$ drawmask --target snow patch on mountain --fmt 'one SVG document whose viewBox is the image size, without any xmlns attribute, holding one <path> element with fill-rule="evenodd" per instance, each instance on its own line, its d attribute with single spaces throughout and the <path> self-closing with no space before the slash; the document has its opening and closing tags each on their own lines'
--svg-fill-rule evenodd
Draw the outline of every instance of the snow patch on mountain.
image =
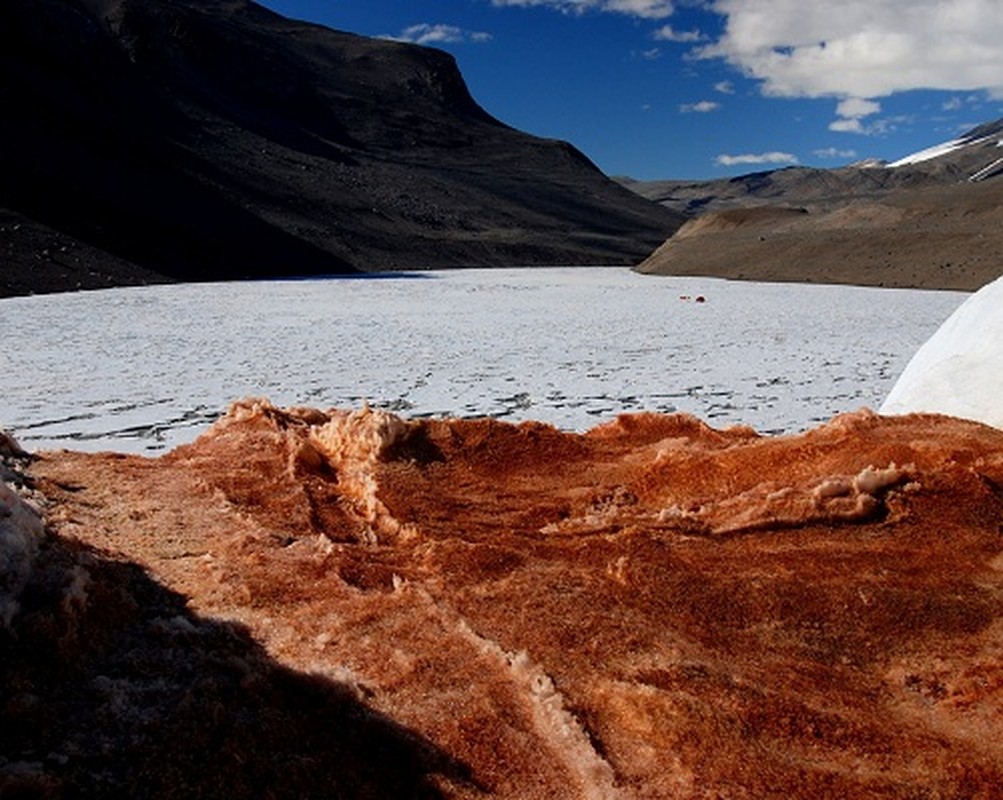
<svg viewBox="0 0 1003 800">
<path fill-rule="evenodd" d="M 967 131 L 957 138 L 924 149 L 887 164 L 891 168 L 917 164 L 947 155 L 966 147 L 983 144 L 996 138 L 998 147 L 1003 146 L 1003 118 L 984 123 Z"/>
<path fill-rule="evenodd" d="M 973 139 L 966 137 L 962 137 L 933 146 L 917 152 L 890 163 L 888 166 L 892 168 L 916 164 L 946 155 L 968 146 L 982 143 L 991 137 L 984 137 Z"/>
</svg>

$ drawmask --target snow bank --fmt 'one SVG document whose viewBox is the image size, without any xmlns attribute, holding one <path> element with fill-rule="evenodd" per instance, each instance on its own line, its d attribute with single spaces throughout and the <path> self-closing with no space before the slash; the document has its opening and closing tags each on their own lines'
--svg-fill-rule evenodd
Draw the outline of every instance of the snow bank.
<svg viewBox="0 0 1003 800">
<path fill-rule="evenodd" d="M 885 414 L 902 414 L 914 412 L 934 412 L 970 419 L 1003 429 L 1003 278 L 999 278 L 969 297 L 916 353 L 879 410 Z"/>
<path fill-rule="evenodd" d="M 8 628 L 19 609 L 18 598 L 28 582 L 44 531 L 44 525 L 38 512 L 5 483 L 0 482 L 0 629 Z"/>
</svg>

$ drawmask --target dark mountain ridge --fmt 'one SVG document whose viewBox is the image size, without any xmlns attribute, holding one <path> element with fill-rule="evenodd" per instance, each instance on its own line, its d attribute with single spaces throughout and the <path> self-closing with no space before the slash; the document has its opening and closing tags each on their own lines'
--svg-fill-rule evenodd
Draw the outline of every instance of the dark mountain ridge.
<svg viewBox="0 0 1003 800">
<path fill-rule="evenodd" d="M 974 290 L 1003 274 L 1003 139 L 1003 119 L 978 126 L 957 139 L 882 166 L 870 163 L 830 170 L 794 167 L 714 181 L 623 182 L 643 195 L 692 218 L 637 268 L 641 272 L 670 275 L 700 275 L 770 281 L 834 282 L 886 286 Z"/>
<path fill-rule="evenodd" d="M 5 177 L 0 186 L 0 295 L 161 280 L 219 279 L 462 266 L 635 263 L 681 223 L 680 217 L 614 184 L 570 144 L 526 136 L 493 118 L 473 100 L 451 55 L 433 49 L 366 38 L 284 18 L 246 0 L 7 0 L 0 7 L 0 167 Z"/>
<path fill-rule="evenodd" d="M 626 177 L 616 178 L 620 183 L 648 199 L 689 216 L 732 208 L 778 204 L 813 206 L 820 207 L 868 198 L 872 199 L 899 191 L 955 184 L 979 175 L 1003 156 L 999 143 L 1003 137 L 1003 119 L 978 125 L 950 143 L 890 164 L 870 160 L 833 169 L 795 166 L 754 172 L 730 178 L 702 180 L 667 180 L 639 181 Z M 994 177 L 998 172 L 990 170 L 978 179 Z M 999 164 L 999 172 L 1003 172 L 1003 164 Z"/>
</svg>

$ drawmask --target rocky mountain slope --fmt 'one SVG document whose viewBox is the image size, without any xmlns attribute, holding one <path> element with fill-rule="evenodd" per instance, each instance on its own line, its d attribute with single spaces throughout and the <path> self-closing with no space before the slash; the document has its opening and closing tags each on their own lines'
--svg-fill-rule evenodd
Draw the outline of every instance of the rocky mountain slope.
<svg viewBox="0 0 1003 800">
<path fill-rule="evenodd" d="M 694 217 L 637 268 L 653 274 L 703 275 L 760 280 L 839 282 L 872 285 L 974 290 L 1003 274 L 1003 239 L 997 234 L 1003 225 L 1003 119 L 977 127 L 955 141 L 888 165 L 865 165 L 834 170 L 791 168 L 708 182 L 623 182 L 647 197 Z"/>
<path fill-rule="evenodd" d="M 791 167 L 752 173 L 732 178 L 698 181 L 665 180 L 639 181 L 624 177 L 616 178 L 624 185 L 647 198 L 692 217 L 707 212 L 759 205 L 817 206 L 838 205 L 852 199 L 875 199 L 883 195 L 910 189 L 957 184 L 977 175 L 988 167 L 983 179 L 1003 174 L 1003 149 L 998 146 L 1003 139 L 1003 119 L 975 127 L 953 141 L 901 159 L 891 164 L 871 161 L 834 169 Z"/>
<path fill-rule="evenodd" d="M 531 423 L 401 419 L 380 411 L 282 410 L 257 401 L 240 403 L 198 441 L 159 458 L 52 452 L 20 465 L 51 528 L 7 492 L 0 496 L 0 713 L 0 790 L 13 796 L 591 798 L 991 797 L 1003 782 L 1003 749 L 997 734 L 1003 709 L 1003 432 L 936 415 L 883 418 L 862 410 L 799 436 L 763 438 L 742 427 L 718 432 L 683 414 L 626 416 L 581 435 Z"/>
<path fill-rule="evenodd" d="M 634 263 L 679 225 L 679 216 L 612 183 L 570 144 L 523 135 L 493 118 L 473 101 L 451 56 L 432 49 L 360 37 L 283 18 L 246 0 L 8 0 L 0 6 L 0 171 L 0 294 L 172 279 L 194 280 L 460 266 Z"/>
</svg>

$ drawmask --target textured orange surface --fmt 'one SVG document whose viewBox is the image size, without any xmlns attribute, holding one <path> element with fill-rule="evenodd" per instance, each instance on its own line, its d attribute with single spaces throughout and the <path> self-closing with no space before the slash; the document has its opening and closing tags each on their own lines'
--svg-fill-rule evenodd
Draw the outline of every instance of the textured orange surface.
<svg viewBox="0 0 1003 800">
<path fill-rule="evenodd" d="M 800 436 L 764 438 L 747 429 L 714 430 L 688 416 L 628 415 L 580 436 L 529 422 L 403 420 L 380 411 L 280 410 L 260 401 L 243 401 L 198 441 L 155 460 L 110 454 L 48 453 L 31 470 L 49 501 L 47 519 L 61 542 L 143 567 L 157 583 L 183 599 L 194 623 L 239 623 L 272 666 L 323 682 L 353 698 L 352 714 L 373 714 L 415 745 L 403 755 L 381 748 L 342 756 L 354 765 L 367 759 L 423 796 L 549 798 L 998 797 L 1003 774 L 1003 432 L 936 415 L 883 418 L 862 410 Z M 361 767 L 348 796 L 378 796 L 387 789 Z M 340 729 L 344 708 L 334 705 L 310 724 Z M 241 760 L 268 760 L 264 742 L 241 742 Z M 193 767 L 187 780 L 196 787 L 209 778 Z M 192 724 L 223 725 L 194 716 Z"/>
</svg>

